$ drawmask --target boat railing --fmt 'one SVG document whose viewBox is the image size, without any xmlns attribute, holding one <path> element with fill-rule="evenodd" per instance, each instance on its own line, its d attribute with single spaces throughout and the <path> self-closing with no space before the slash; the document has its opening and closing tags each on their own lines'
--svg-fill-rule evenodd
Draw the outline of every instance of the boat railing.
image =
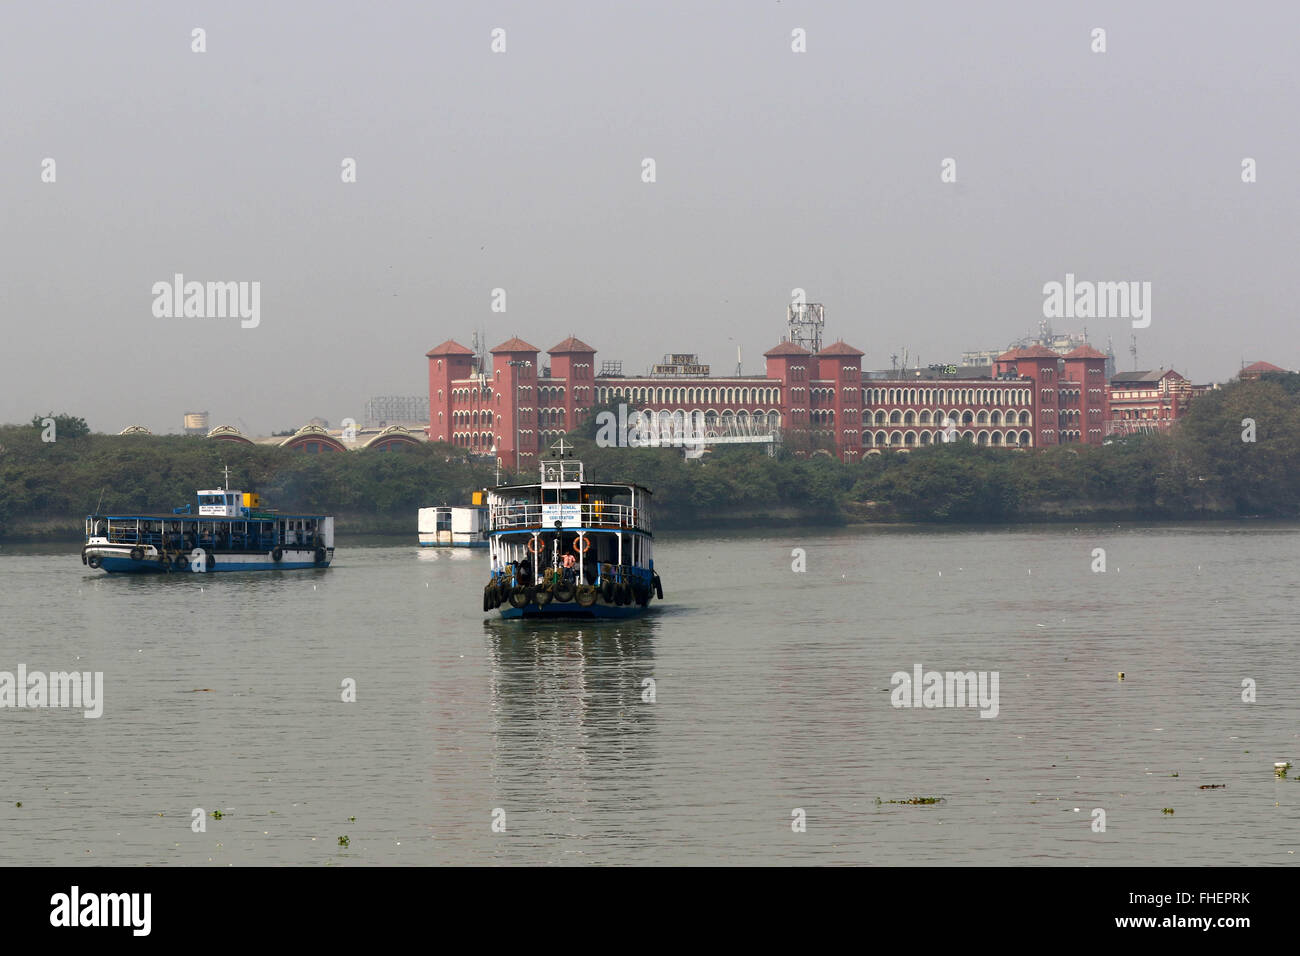
<svg viewBox="0 0 1300 956">
<path fill-rule="evenodd" d="M 649 517 L 644 509 L 622 504 L 596 503 L 564 504 L 567 526 L 576 507 L 579 526 L 615 530 L 650 530 Z M 491 531 L 509 530 L 548 529 L 553 527 L 553 522 L 544 521 L 544 509 L 549 510 L 555 506 L 536 503 L 492 505 L 489 515 Z"/>
</svg>

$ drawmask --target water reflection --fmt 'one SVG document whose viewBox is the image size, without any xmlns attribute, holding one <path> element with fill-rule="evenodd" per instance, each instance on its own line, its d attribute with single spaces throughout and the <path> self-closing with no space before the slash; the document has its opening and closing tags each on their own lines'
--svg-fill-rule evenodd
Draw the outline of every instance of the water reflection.
<svg viewBox="0 0 1300 956">
<path fill-rule="evenodd" d="M 517 809 L 546 808 L 544 813 L 562 813 L 563 833 L 586 832 L 601 828 L 601 809 L 622 815 L 638 809 L 650 787 L 637 785 L 637 774 L 652 763 L 656 704 L 645 699 L 655 690 L 643 683 L 654 676 L 654 641 L 660 623 L 654 614 L 627 621 L 585 622 L 484 620 L 490 662 L 489 689 L 492 734 L 490 769 L 496 795 Z"/>
</svg>

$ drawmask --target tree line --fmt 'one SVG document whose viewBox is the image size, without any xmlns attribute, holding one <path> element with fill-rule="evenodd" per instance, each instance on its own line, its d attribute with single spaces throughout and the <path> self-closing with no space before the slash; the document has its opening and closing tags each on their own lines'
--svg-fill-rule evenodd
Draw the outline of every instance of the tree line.
<svg viewBox="0 0 1300 956">
<path fill-rule="evenodd" d="M 1275 373 L 1254 381 L 1232 382 L 1197 399 L 1172 432 L 1119 437 L 1104 446 L 1072 445 L 1025 451 L 980 447 L 964 442 L 917 447 L 905 455 L 887 451 L 850 464 L 815 449 L 784 447 L 775 457 L 753 446 L 720 447 L 689 461 L 678 449 L 597 447 L 596 413 L 568 435 L 591 480 L 632 480 L 652 488 L 661 528 L 782 521 L 841 523 L 856 521 L 988 522 L 1125 518 L 1167 519 L 1256 516 L 1300 517 L 1300 375 Z M 0 536 L 80 533 L 82 517 L 92 512 L 165 512 L 193 501 L 197 488 L 221 486 L 223 466 L 230 466 L 233 487 L 260 492 L 270 508 L 335 514 L 341 531 L 414 534 L 416 508 L 468 502 L 471 491 L 494 483 L 493 465 L 468 459 L 463 449 L 436 442 L 394 451 L 318 454 L 184 436 L 108 435 L 94 433 L 75 416 L 46 414 L 25 425 L 0 426 Z"/>
</svg>

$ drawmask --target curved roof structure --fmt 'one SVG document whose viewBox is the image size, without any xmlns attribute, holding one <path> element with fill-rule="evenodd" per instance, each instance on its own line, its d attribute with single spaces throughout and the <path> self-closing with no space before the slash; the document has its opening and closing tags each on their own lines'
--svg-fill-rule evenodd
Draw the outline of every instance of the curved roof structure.
<svg viewBox="0 0 1300 956">
<path fill-rule="evenodd" d="M 244 444 L 253 444 L 253 442 L 235 427 L 228 424 L 224 424 L 212 428 L 206 435 L 207 438 L 234 442 Z"/>
<path fill-rule="evenodd" d="M 361 447 L 365 449 L 371 449 L 386 451 L 404 447 L 417 446 L 422 443 L 411 431 L 399 425 L 390 425 L 367 440 Z"/>
<path fill-rule="evenodd" d="M 288 448 L 310 452 L 337 451 L 346 451 L 346 446 L 338 439 L 333 436 L 324 428 L 318 425 L 308 424 L 299 429 L 295 434 L 281 441 L 279 447 Z"/>
<path fill-rule="evenodd" d="M 142 425 L 136 424 L 132 424 L 121 430 L 118 435 L 152 435 L 151 430 Z"/>
</svg>

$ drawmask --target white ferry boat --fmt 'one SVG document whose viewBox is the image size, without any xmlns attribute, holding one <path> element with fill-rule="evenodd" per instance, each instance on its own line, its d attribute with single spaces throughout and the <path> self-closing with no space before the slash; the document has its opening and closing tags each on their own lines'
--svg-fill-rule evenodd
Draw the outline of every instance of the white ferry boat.
<svg viewBox="0 0 1300 956">
<path fill-rule="evenodd" d="M 488 531 L 487 508 L 482 504 L 483 492 L 474 492 L 474 507 L 459 507 L 445 506 L 418 509 L 418 525 L 419 543 L 421 547 L 486 547 L 488 542 Z"/>
<path fill-rule="evenodd" d="M 329 567 L 334 553 L 334 517 L 323 515 L 294 515 L 262 510 L 258 494 L 230 489 L 226 487 L 198 491 L 198 515 L 194 515 L 188 505 L 169 514 L 95 514 L 87 516 L 85 526 L 86 540 L 81 553 L 82 562 L 90 568 L 123 573 L 208 573 L 222 571 L 282 570 Z"/>
<path fill-rule="evenodd" d="M 629 617 L 643 612 L 655 597 L 663 599 L 662 583 L 654 567 L 650 490 L 633 483 L 588 482 L 584 478 L 582 462 L 563 457 L 567 447 L 562 440 L 553 447 L 561 457 L 540 462 L 540 481 L 534 484 L 492 487 L 487 493 L 490 578 L 483 593 L 483 611 L 499 609 L 502 617 Z"/>
</svg>

